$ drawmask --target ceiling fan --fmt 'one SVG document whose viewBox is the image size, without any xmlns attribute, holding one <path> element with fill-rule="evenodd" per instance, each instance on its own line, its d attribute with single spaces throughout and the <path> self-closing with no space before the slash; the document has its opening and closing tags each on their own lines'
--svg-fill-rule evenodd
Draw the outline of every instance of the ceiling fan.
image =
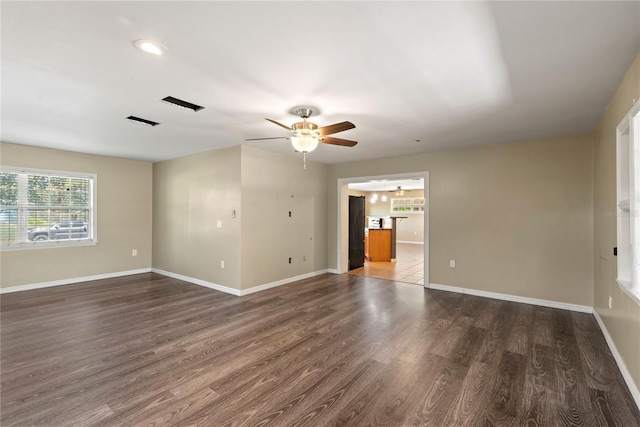
<svg viewBox="0 0 640 427">
<path fill-rule="evenodd" d="M 411 192 L 411 190 L 405 190 L 400 187 L 402 186 L 397 186 L 397 189 L 395 190 L 388 190 L 388 192 L 395 193 L 396 196 L 401 196 L 405 194 L 406 193 Z"/>
<path fill-rule="evenodd" d="M 245 141 L 281 139 L 289 139 L 296 151 L 303 153 L 306 167 L 306 154 L 316 149 L 319 143 L 350 147 L 356 146 L 357 142 L 355 141 L 327 136 L 340 132 L 355 128 L 354 124 L 348 121 L 338 123 L 322 127 L 319 127 L 315 124 L 306 120 L 317 110 L 312 107 L 298 107 L 292 111 L 303 120 L 295 123 L 290 127 L 271 119 L 266 118 L 266 120 L 287 130 L 292 132 L 292 136 L 282 137 L 274 137 L 245 139 Z"/>
</svg>

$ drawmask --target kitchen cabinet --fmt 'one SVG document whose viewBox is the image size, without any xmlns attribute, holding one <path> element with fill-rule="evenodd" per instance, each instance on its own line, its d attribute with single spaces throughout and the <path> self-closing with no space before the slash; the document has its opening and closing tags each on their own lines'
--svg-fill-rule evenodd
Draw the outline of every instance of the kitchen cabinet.
<svg viewBox="0 0 640 427">
<path fill-rule="evenodd" d="M 365 252 L 369 261 L 374 262 L 391 262 L 391 257 L 392 229 L 369 229 L 365 241 Z"/>
</svg>

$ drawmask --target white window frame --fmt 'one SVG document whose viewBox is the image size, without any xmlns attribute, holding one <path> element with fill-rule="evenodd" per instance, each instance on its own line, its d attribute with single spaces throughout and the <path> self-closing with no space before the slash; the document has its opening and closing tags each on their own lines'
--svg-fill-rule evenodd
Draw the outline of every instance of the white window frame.
<svg viewBox="0 0 640 427">
<path fill-rule="evenodd" d="M 616 280 L 621 289 L 631 297 L 636 303 L 640 304 L 640 100 L 631 109 L 617 127 L 616 142 L 616 166 L 617 186 L 616 190 L 617 250 L 617 275 Z"/>
<path fill-rule="evenodd" d="M 59 177 L 90 179 L 91 183 L 90 189 L 91 193 L 90 199 L 89 214 L 90 221 L 87 238 L 53 240 L 39 241 L 30 241 L 23 238 L 17 242 L 0 244 L 0 251 L 7 251 L 54 248 L 81 246 L 89 246 L 97 244 L 97 174 L 52 170 L 34 169 L 0 165 L 0 172 L 16 173 L 23 176 L 28 174 L 39 175 L 45 175 Z M 25 210 L 26 206 L 19 206 L 18 221 L 19 226 L 26 227 L 27 220 L 25 214 L 20 212 L 21 208 Z M 19 200 L 23 198 L 19 195 Z"/>
</svg>

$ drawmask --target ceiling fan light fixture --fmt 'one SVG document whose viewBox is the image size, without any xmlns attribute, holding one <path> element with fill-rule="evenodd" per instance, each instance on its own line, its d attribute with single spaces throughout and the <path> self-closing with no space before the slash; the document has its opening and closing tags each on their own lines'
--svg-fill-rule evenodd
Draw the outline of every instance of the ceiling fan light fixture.
<svg viewBox="0 0 640 427">
<path fill-rule="evenodd" d="M 291 137 L 291 142 L 293 146 L 296 151 L 304 153 L 308 153 L 314 151 L 317 147 L 319 142 L 317 138 L 310 135 L 300 135 Z"/>
</svg>

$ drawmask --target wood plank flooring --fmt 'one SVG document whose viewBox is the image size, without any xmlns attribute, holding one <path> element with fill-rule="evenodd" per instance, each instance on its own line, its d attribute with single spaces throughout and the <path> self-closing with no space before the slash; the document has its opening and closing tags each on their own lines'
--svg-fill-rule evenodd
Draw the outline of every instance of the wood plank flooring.
<svg viewBox="0 0 640 427">
<path fill-rule="evenodd" d="M 640 415 L 592 315 L 425 289 L 419 286 L 360 276 L 327 274 L 240 298 L 151 273 L 1 296 L 1 366 L 0 422 L 2 426 L 192 426 L 329 426 L 333 425 L 434 426 L 526 425 L 531 426 L 640 426 Z"/>
</svg>

